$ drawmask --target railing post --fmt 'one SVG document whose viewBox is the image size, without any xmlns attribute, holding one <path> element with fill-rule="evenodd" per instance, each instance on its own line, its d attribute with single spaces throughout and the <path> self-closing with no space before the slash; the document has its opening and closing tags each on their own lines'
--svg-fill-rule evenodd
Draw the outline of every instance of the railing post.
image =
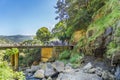
<svg viewBox="0 0 120 80">
<path fill-rule="evenodd" d="M 11 66 L 14 67 L 14 55 L 9 56 L 11 57 Z"/>
<path fill-rule="evenodd" d="M 19 60 L 19 53 L 15 54 L 15 63 L 14 61 L 15 65 L 15 70 L 18 70 L 18 66 Z"/>
</svg>

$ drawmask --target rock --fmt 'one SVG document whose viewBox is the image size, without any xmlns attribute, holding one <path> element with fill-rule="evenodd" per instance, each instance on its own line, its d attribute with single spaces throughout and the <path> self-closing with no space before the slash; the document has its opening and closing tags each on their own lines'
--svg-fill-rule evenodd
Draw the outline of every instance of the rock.
<svg viewBox="0 0 120 80">
<path fill-rule="evenodd" d="M 102 68 L 98 67 L 97 66 L 96 70 L 101 71 L 103 71 Z"/>
<path fill-rule="evenodd" d="M 66 74 L 61 73 L 57 76 L 59 77 L 55 80 L 75 80 L 74 76 L 73 76 Z"/>
<path fill-rule="evenodd" d="M 89 68 L 88 73 L 92 73 L 91 74 L 96 72 L 96 68 L 91 68 L 93 69 L 90 69 Z"/>
<path fill-rule="evenodd" d="M 58 78 L 55 80 L 101 80 L 103 79 L 95 74 L 91 74 L 83 73 L 81 70 L 80 72 L 68 73 L 63 73 L 59 74 Z"/>
<path fill-rule="evenodd" d="M 48 80 L 45 78 L 41 79 L 44 80 Z"/>
<path fill-rule="evenodd" d="M 115 76 L 110 73 L 107 75 L 109 76 L 109 80 L 115 80 Z M 120 75 L 119 74 L 119 76 L 120 76 Z M 120 79 L 120 78 L 119 77 L 119 79 Z"/>
<path fill-rule="evenodd" d="M 104 80 L 108 80 L 109 78 L 108 74 L 106 73 L 108 72 L 103 71 L 102 73 L 102 77 Z"/>
<path fill-rule="evenodd" d="M 67 72 L 71 73 L 69 72 L 74 72 L 74 71 L 70 65 L 66 65 L 64 69 L 65 70 L 63 71 L 69 73 Z"/>
<path fill-rule="evenodd" d="M 44 70 L 45 70 L 47 65 L 45 64 L 47 63 L 39 63 L 39 67 Z"/>
<path fill-rule="evenodd" d="M 31 71 L 34 72 L 40 69 L 39 65 L 36 66 L 32 65 L 31 67 Z"/>
<path fill-rule="evenodd" d="M 51 76 L 50 78 L 49 76 L 47 80 L 52 80 Z"/>
<path fill-rule="evenodd" d="M 49 77 L 55 74 L 56 72 L 54 70 L 53 65 L 52 67 L 51 63 L 47 63 L 45 71 L 45 76 L 48 77 Z"/>
<path fill-rule="evenodd" d="M 30 69 L 26 69 L 26 73 L 29 73 L 33 71 Z"/>
<path fill-rule="evenodd" d="M 33 76 L 36 78 L 44 78 L 44 70 L 40 69 L 42 70 L 37 70 L 34 74 Z"/>
<path fill-rule="evenodd" d="M 102 74 L 102 78 L 105 80 L 115 80 L 115 78 L 111 73 L 107 71 L 103 71 Z"/>
<path fill-rule="evenodd" d="M 84 72 L 88 72 L 89 70 L 89 69 L 93 68 L 92 64 L 90 62 L 84 66 L 83 69 Z"/>
<path fill-rule="evenodd" d="M 120 51 L 118 50 L 117 52 L 116 50 L 112 57 L 112 62 L 111 60 L 112 65 L 116 64 L 120 64 Z"/>
<path fill-rule="evenodd" d="M 96 70 L 95 74 L 96 74 L 101 77 L 102 76 L 102 72 L 98 70 Z"/>
<path fill-rule="evenodd" d="M 31 73 L 26 74 L 29 76 L 30 76 L 34 75 Z"/>
<path fill-rule="evenodd" d="M 27 76 L 25 80 L 40 80 L 42 79 L 36 78 L 35 78 L 32 76 L 28 77 Z"/>
<path fill-rule="evenodd" d="M 113 30 L 113 28 L 112 27 L 108 27 L 105 32 L 104 37 L 106 37 L 111 34 L 112 34 Z"/>
<path fill-rule="evenodd" d="M 120 80 L 120 66 L 117 66 L 116 69 L 115 76 L 116 80 Z"/>
<path fill-rule="evenodd" d="M 59 61 L 57 61 L 53 63 L 52 66 L 59 72 L 63 72 L 64 70 L 64 63 Z"/>
<path fill-rule="evenodd" d="M 96 74 L 101 77 L 102 75 L 102 69 L 99 67 L 97 67 L 95 73 Z"/>
</svg>

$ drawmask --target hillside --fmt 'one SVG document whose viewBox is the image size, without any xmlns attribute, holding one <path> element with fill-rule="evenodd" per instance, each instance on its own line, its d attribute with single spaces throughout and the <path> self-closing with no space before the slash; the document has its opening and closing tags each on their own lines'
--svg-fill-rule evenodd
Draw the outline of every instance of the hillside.
<svg viewBox="0 0 120 80">
<path fill-rule="evenodd" d="M 31 35 L 15 35 L 7 36 L 1 35 L 0 37 L 0 41 L 3 42 L 8 42 L 6 43 L 15 42 L 16 43 L 26 41 L 24 40 L 29 40 L 33 39 L 33 36 Z"/>
</svg>

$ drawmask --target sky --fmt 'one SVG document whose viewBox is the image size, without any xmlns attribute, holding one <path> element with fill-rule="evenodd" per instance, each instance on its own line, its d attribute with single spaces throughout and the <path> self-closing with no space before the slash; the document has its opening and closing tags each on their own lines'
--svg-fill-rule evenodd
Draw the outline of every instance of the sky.
<svg viewBox="0 0 120 80">
<path fill-rule="evenodd" d="M 44 26 L 50 28 L 48 29 L 52 29 L 54 26 L 58 21 L 55 20 L 55 16 L 56 18 L 57 14 L 55 14 L 56 9 L 54 7 L 56 4 L 57 0 L 0 0 L 0 35 L 35 35 L 37 30 L 41 27 L 43 27 Z"/>
</svg>

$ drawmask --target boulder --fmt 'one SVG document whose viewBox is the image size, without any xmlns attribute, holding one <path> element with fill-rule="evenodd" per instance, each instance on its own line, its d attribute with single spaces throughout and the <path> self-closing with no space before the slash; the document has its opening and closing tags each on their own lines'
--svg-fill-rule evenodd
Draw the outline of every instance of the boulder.
<svg viewBox="0 0 120 80">
<path fill-rule="evenodd" d="M 108 80 L 109 78 L 108 74 L 106 73 L 108 72 L 103 71 L 102 73 L 102 77 L 104 80 Z"/>
<path fill-rule="evenodd" d="M 51 76 L 50 78 L 49 76 L 47 80 L 52 80 Z"/>
<path fill-rule="evenodd" d="M 40 69 L 41 70 L 37 70 L 34 74 L 33 77 L 38 78 L 44 78 L 45 77 L 44 74 L 44 70 Z"/>
<path fill-rule="evenodd" d="M 103 70 L 99 67 L 97 67 L 95 73 L 96 74 L 101 77 L 102 76 L 102 72 Z"/>
<path fill-rule="evenodd" d="M 52 67 L 51 63 L 47 63 L 46 65 L 45 74 L 46 77 L 49 77 L 55 74 L 56 72 L 54 70 L 53 65 Z"/>
<path fill-rule="evenodd" d="M 44 80 L 48 80 L 45 78 L 41 79 Z"/>
<path fill-rule="evenodd" d="M 111 73 L 107 71 L 103 71 L 102 74 L 102 78 L 105 80 L 115 80 L 115 78 Z M 118 78 L 118 80 L 119 80 L 119 79 Z"/>
<path fill-rule="evenodd" d="M 45 63 L 39 63 L 39 67 L 44 70 L 46 69 L 47 64 Z"/>
<path fill-rule="evenodd" d="M 63 72 L 64 70 L 64 63 L 59 61 L 57 61 L 53 63 L 52 66 L 59 72 Z"/>
<path fill-rule="evenodd" d="M 33 71 L 30 69 L 26 69 L 26 71 L 24 72 L 29 73 Z"/>
<path fill-rule="evenodd" d="M 93 74 L 94 73 L 96 72 L 96 68 L 91 68 L 93 69 L 89 69 L 88 72 L 89 73 Z"/>
<path fill-rule="evenodd" d="M 92 64 L 90 62 L 84 66 L 83 69 L 84 72 L 88 72 L 91 68 L 93 68 Z"/>
<path fill-rule="evenodd" d="M 64 72 L 68 73 L 73 72 L 74 72 L 74 71 L 70 65 L 66 65 L 64 69 Z"/>
<path fill-rule="evenodd" d="M 117 65 L 115 74 L 116 80 L 120 80 L 120 66 L 118 66 Z"/>
<path fill-rule="evenodd" d="M 103 79 L 95 74 L 91 74 L 85 73 L 81 71 L 79 72 L 67 73 L 63 73 L 59 74 L 58 78 L 55 80 L 101 80 Z"/>
<path fill-rule="evenodd" d="M 40 66 L 38 65 L 34 66 L 36 65 L 32 65 L 31 68 L 31 72 L 34 72 L 40 69 Z"/>
<path fill-rule="evenodd" d="M 96 74 L 101 77 L 102 76 L 102 72 L 98 70 L 96 70 L 95 73 Z"/>
</svg>

